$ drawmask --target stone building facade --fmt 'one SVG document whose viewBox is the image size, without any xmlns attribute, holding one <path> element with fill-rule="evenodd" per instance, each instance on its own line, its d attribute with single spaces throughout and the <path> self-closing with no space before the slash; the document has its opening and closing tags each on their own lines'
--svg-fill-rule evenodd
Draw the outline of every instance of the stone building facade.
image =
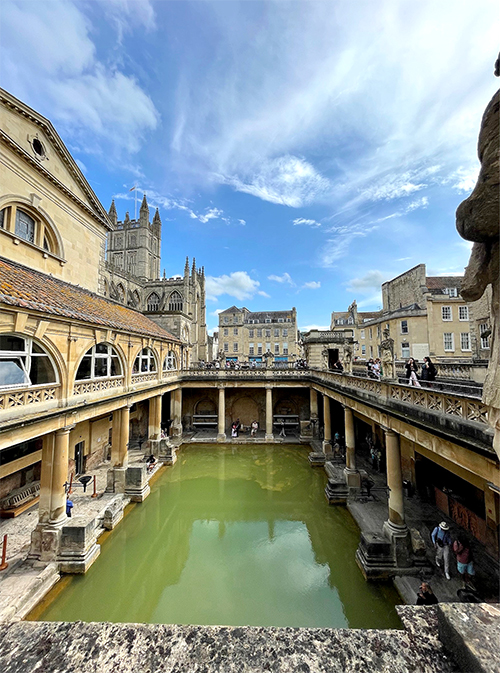
<svg viewBox="0 0 500 673">
<path fill-rule="evenodd" d="M 157 208 L 151 223 L 147 198 L 144 194 L 138 219 L 131 220 L 128 211 L 123 221 L 119 220 L 113 200 L 108 214 L 114 229 L 109 232 L 105 267 L 101 288 L 104 295 L 143 312 L 159 325 L 186 343 L 186 359 L 183 365 L 207 358 L 207 341 L 204 268 L 198 269 L 193 258 L 191 270 L 187 257 L 183 276 L 178 275 L 167 278 L 165 272 L 160 276 L 161 233 L 162 222 Z"/>
<path fill-rule="evenodd" d="M 395 355 L 397 359 L 415 358 L 420 360 L 427 355 L 439 362 L 456 361 L 469 362 L 488 359 L 490 350 L 487 332 L 490 323 L 486 301 L 466 302 L 460 295 L 461 277 L 426 276 L 426 265 L 421 264 L 382 285 L 383 309 L 376 312 L 358 312 L 356 301 L 351 304 L 346 312 L 332 312 L 331 329 L 335 331 L 351 329 L 355 344 L 355 354 L 361 358 L 380 357 L 384 331 L 389 330 L 390 337 L 394 339 Z"/>
<path fill-rule="evenodd" d="M 219 352 L 223 353 L 226 360 L 263 362 L 265 353 L 271 353 L 275 362 L 291 362 L 299 355 L 298 346 L 299 338 L 297 324 L 297 316 L 295 307 L 290 310 L 283 311 L 251 312 L 245 307 L 240 308 L 233 306 L 219 313 Z"/>
</svg>

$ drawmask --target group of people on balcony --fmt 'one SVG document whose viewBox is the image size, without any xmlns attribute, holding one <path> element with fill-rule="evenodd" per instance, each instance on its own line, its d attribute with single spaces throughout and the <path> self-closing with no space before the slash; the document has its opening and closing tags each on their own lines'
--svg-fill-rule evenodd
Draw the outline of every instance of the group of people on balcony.
<svg viewBox="0 0 500 673">
<path fill-rule="evenodd" d="M 406 376 L 410 385 L 418 387 L 421 387 L 420 380 L 431 382 L 435 380 L 437 373 L 437 368 L 428 356 L 424 358 L 421 368 L 419 369 L 418 361 L 413 358 L 409 358 L 405 366 Z"/>
</svg>

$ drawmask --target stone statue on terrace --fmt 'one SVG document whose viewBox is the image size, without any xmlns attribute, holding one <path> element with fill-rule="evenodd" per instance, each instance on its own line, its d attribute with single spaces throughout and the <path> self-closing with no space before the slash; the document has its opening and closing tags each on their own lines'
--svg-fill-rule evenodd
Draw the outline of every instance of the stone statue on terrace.
<svg viewBox="0 0 500 673">
<path fill-rule="evenodd" d="M 390 332 L 388 329 L 384 329 L 383 333 L 384 339 L 380 344 L 381 350 L 382 372 L 382 379 L 392 379 L 396 378 L 395 375 L 394 348 L 394 340 L 390 336 Z"/>
</svg>

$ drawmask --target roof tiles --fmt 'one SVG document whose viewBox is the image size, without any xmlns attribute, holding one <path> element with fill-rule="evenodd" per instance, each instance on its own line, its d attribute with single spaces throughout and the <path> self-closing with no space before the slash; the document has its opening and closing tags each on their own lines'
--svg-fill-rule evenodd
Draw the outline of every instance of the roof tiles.
<svg viewBox="0 0 500 673">
<path fill-rule="evenodd" d="M 159 339 L 179 341 L 176 337 L 167 332 L 147 317 L 137 311 L 115 303 L 90 291 L 21 265 L 5 258 L 0 258 L 0 303 L 63 317 L 107 328 Z"/>
</svg>

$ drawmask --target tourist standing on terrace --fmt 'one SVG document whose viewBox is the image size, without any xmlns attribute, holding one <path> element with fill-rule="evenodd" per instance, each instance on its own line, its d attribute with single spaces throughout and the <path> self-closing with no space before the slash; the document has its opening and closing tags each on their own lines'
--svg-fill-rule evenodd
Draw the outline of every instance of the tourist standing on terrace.
<svg viewBox="0 0 500 673">
<path fill-rule="evenodd" d="M 418 374 L 418 366 L 413 358 L 409 358 L 405 366 L 406 372 L 406 377 L 409 381 L 409 384 L 414 386 L 421 387 L 419 382 L 417 372 Z"/>
</svg>

